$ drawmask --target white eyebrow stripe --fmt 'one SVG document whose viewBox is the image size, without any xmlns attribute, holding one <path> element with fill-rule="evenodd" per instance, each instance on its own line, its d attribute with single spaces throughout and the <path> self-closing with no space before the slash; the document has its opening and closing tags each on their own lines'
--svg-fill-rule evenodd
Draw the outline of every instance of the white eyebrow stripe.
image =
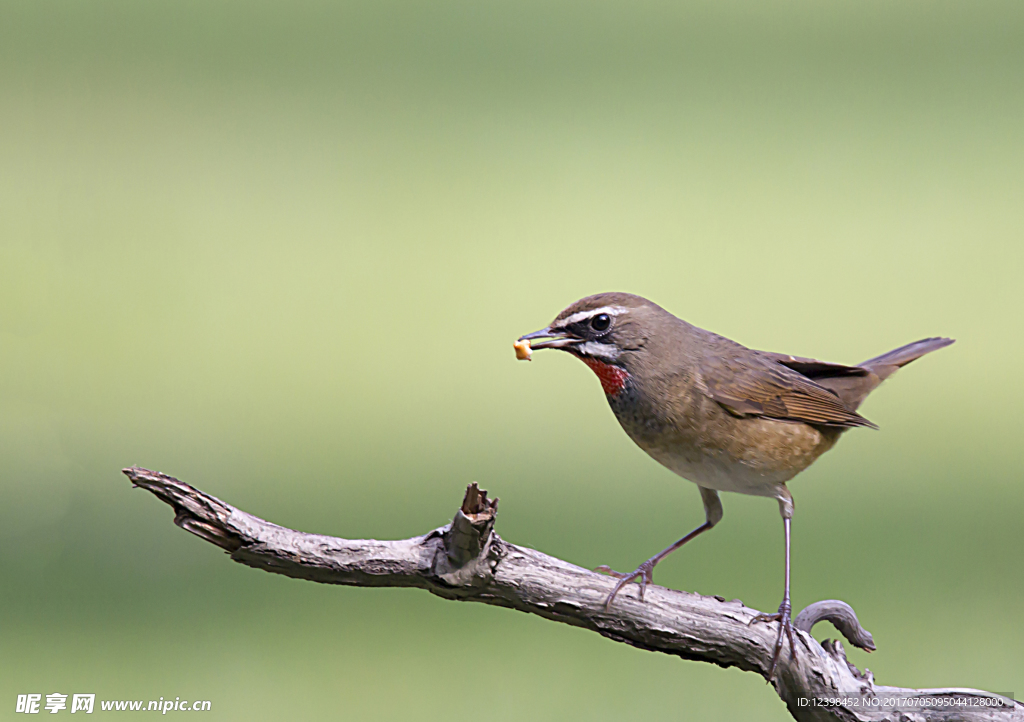
<svg viewBox="0 0 1024 722">
<path fill-rule="evenodd" d="M 621 351 L 616 345 L 602 343 L 594 341 L 588 341 L 573 347 L 578 351 L 586 355 L 614 361 L 619 357 Z"/>
<path fill-rule="evenodd" d="M 588 311 L 582 311 L 571 315 L 552 325 L 551 328 L 559 328 L 574 324 L 590 318 L 599 314 L 606 314 L 610 316 L 615 316 L 628 312 L 627 308 L 619 306 L 608 306 Z"/>
</svg>

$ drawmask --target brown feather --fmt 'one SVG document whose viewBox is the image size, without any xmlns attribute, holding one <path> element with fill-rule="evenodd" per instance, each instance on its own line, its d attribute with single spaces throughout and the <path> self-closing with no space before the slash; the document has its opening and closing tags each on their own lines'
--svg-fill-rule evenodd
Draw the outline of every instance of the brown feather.
<svg viewBox="0 0 1024 722">
<path fill-rule="evenodd" d="M 845 428 L 863 426 L 877 428 L 874 424 L 848 407 L 837 394 L 769 356 L 744 348 L 743 353 L 736 356 L 705 357 L 701 365 L 701 374 L 711 398 L 731 413 L 738 416 L 750 416 L 802 422 L 822 426 Z"/>
<path fill-rule="evenodd" d="M 954 343 L 953 338 L 933 337 L 911 343 L 855 366 L 849 366 L 777 353 L 759 352 L 763 355 L 811 379 L 816 383 L 838 395 L 850 410 L 856 410 L 868 394 L 899 368 L 928 353 Z"/>
</svg>

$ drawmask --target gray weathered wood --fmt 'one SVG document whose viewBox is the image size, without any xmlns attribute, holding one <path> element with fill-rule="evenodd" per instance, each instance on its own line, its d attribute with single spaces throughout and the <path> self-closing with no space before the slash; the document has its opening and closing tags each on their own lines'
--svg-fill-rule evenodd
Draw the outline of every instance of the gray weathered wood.
<svg viewBox="0 0 1024 722">
<path fill-rule="evenodd" d="M 247 514 L 170 476 L 136 467 L 123 470 L 135 486 L 148 490 L 175 509 L 175 524 L 226 550 L 234 560 L 259 569 L 318 582 L 349 585 L 419 587 L 444 598 L 476 601 L 512 608 L 587 629 L 639 648 L 746 670 L 767 677 L 777 626 L 749 623 L 759 612 L 733 600 L 649 586 L 643 603 L 633 591 L 623 591 L 607 610 L 603 603 L 615 580 L 531 549 L 509 544 L 492 531 L 498 503 L 472 484 L 452 523 L 418 537 L 399 541 L 349 540 L 289 530 Z M 906 689 L 875 684 L 870 671 L 861 672 L 848 662 L 840 642 L 817 643 L 808 632 L 817 620 L 828 618 L 854 643 L 865 644 L 872 640 L 847 604 L 833 600 L 814 604 L 798 616 L 796 655 L 784 651 L 772 684 L 796 720 L 838 720 L 856 722 L 881 720 L 932 721 L 1024 721 L 1024 706 L 1002 696 L 969 689 Z"/>
<path fill-rule="evenodd" d="M 856 646 L 869 652 L 876 651 L 872 635 L 866 630 L 862 628 L 854 611 L 848 604 L 839 600 L 824 600 L 810 604 L 798 614 L 793 623 L 796 628 L 809 633 L 815 624 L 820 621 L 828 620 L 841 632 L 848 641 Z"/>
</svg>

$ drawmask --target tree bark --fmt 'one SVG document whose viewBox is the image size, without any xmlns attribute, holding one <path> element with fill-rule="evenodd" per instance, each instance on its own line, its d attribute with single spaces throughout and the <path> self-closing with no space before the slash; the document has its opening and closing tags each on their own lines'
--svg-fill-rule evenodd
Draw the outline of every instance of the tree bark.
<svg viewBox="0 0 1024 722">
<path fill-rule="evenodd" d="M 226 550 L 233 560 L 258 569 L 317 582 L 346 585 L 420 587 L 441 597 L 503 606 L 591 630 L 613 640 L 644 649 L 753 672 L 767 678 L 777 629 L 775 624 L 749 624 L 759 612 L 733 601 L 649 585 L 643 603 L 631 587 L 619 594 L 608 609 L 603 604 L 615 580 L 542 553 L 508 543 L 493 532 L 498 502 L 472 483 L 452 522 L 418 537 L 398 541 L 350 540 L 289 530 L 247 514 L 172 477 L 136 466 L 122 470 L 135 486 L 146 489 L 174 508 L 176 525 Z M 815 622 L 829 618 L 852 644 L 873 650 L 871 635 L 861 628 L 852 609 L 843 602 L 829 600 L 809 606 L 795 619 L 797 650 L 784 649 L 771 684 L 796 720 L 884 721 L 1024 721 L 1024 706 L 1006 697 L 972 689 L 908 689 L 876 685 L 869 670 L 862 672 L 848 662 L 840 641 L 817 642 L 808 632 Z"/>
</svg>

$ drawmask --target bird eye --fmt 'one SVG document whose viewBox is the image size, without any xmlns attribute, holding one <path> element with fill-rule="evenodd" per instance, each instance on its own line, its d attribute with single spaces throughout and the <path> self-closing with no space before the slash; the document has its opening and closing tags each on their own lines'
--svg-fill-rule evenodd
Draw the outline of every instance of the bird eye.
<svg viewBox="0 0 1024 722">
<path fill-rule="evenodd" d="M 595 331 L 602 332 L 608 329 L 610 325 L 610 318 L 608 314 L 601 313 L 593 317 L 590 324 Z"/>
</svg>

